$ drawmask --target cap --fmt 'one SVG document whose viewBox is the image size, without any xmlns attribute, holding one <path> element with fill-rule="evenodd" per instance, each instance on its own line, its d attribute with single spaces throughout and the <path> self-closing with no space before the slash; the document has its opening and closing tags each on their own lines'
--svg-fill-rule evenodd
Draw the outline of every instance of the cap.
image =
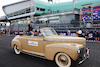
<svg viewBox="0 0 100 67">
<path fill-rule="evenodd" d="M 37 32 L 37 30 L 34 31 Z"/>
</svg>

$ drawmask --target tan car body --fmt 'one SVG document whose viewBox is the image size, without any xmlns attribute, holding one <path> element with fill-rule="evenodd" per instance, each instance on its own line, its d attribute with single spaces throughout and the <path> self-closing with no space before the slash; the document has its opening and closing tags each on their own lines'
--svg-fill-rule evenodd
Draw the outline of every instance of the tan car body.
<svg viewBox="0 0 100 67">
<path fill-rule="evenodd" d="M 55 35 L 44 37 L 46 36 L 25 36 L 27 35 L 19 36 L 19 35 L 17 36 L 13 39 L 11 43 L 11 47 L 14 48 L 14 45 L 17 45 L 18 46 L 20 51 L 28 52 L 29 53 L 38 55 L 43 56 L 47 59 L 50 60 L 54 60 L 56 54 L 59 53 L 65 53 L 69 56 L 75 61 L 79 58 L 80 55 L 78 53 L 78 49 L 83 48 L 84 48 L 84 52 L 85 52 L 86 46 L 86 40 L 85 38 L 75 37 L 67 36 Z M 34 46 L 28 45 L 28 41 L 33 41 L 38 42 L 38 46 Z M 42 32 L 43 29 L 50 29 L 48 28 L 44 28 L 40 30 L 42 31 L 40 32 Z"/>
</svg>

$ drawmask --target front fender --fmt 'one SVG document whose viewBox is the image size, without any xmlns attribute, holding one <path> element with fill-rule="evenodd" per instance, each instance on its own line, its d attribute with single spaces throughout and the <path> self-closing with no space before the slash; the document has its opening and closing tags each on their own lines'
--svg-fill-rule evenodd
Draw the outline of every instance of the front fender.
<svg viewBox="0 0 100 67">
<path fill-rule="evenodd" d="M 15 44 L 16 45 L 18 46 L 20 51 L 22 51 L 21 42 L 19 40 L 15 39 L 13 41 L 12 39 L 11 46 L 13 49 Z"/>
<path fill-rule="evenodd" d="M 77 47 L 75 46 L 73 46 L 69 43 L 53 43 L 55 44 L 50 44 L 46 45 L 45 50 L 45 55 L 46 59 L 50 60 L 54 60 L 55 55 L 60 52 L 66 53 L 68 55 L 75 61 L 78 59 L 79 55 L 77 52 Z"/>
</svg>

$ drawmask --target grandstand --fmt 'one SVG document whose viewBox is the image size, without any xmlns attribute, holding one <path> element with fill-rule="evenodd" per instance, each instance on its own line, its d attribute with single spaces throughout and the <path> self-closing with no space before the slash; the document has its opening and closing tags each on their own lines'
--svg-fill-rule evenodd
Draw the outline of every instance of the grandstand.
<svg viewBox="0 0 100 67">
<path fill-rule="evenodd" d="M 92 3 L 89 5 L 88 6 L 91 6 L 100 5 L 100 0 L 79 0 L 76 2 L 75 3 L 75 9 L 73 14 L 73 3 L 72 1 L 68 2 L 60 3 L 51 4 L 44 2 L 43 2 L 39 0 L 35 0 L 35 3 L 36 7 L 33 6 L 33 9 L 37 8 L 36 9 L 36 13 L 34 15 L 34 10 L 33 11 L 34 19 L 34 23 L 35 29 L 38 29 L 43 26 L 53 27 L 57 27 L 55 28 L 59 29 L 59 27 L 62 28 L 66 28 L 70 27 L 71 28 L 75 27 L 78 28 L 80 27 L 80 22 L 79 24 L 80 18 L 79 18 L 80 16 L 80 10 L 82 6 L 82 5 Z M 6 5 L 2 7 L 7 19 L 11 24 L 12 27 L 9 28 L 13 28 L 15 30 L 19 29 L 20 30 L 25 29 L 25 30 L 27 29 L 27 25 L 25 24 L 26 20 L 26 17 L 30 17 L 30 13 L 31 15 L 30 10 L 31 10 L 30 7 L 30 0 L 24 0 L 22 1 Z M 86 7 L 86 6 L 88 5 L 84 6 Z"/>
</svg>

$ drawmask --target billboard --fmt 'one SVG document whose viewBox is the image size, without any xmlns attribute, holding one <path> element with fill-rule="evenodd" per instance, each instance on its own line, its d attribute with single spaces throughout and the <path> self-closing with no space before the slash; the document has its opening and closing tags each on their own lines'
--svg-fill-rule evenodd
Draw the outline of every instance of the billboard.
<svg viewBox="0 0 100 67">
<path fill-rule="evenodd" d="M 83 8 L 81 9 L 80 13 L 81 17 L 80 15 L 80 20 L 84 20 L 82 19 L 87 20 L 94 18 L 92 19 L 100 19 L 100 5 L 98 6 L 91 7 L 90 11 L 89 8 L 86 7 L 85 9 Z M 93 12 L 93 15 L 90 15 L 92 14 Z M 82 17 L 82 15 L 83 15 L 83 16 Z M 93 17 L 92 18 L 92 16 L 93 16 Z M 89 14 L 89 13 L 90 13 L 90 14 Z"/>
</svg>

